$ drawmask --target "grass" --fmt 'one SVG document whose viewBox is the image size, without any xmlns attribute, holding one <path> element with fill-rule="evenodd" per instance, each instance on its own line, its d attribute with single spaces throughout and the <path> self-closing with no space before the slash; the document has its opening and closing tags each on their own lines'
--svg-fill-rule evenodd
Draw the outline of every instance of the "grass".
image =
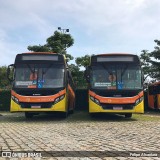
<svg viewBox="0 0 160 160">
<path fill-rule="evenodd" d="M 93 117 L 91 117 L 87 111 L 76 111 L 73 115 L 71 115 L 68 117 L 68 121 L 72 122 L 77 121 L 75 122 L 80 121 L 104 121 L 117 122 L 115 121 L 119 122 L 122 121 L 120 122 L 127 121 L 159 121 L 160 123 L 160 113 L 154 112 L 147 112 L 143 114 L 134 114 L 133 113 L 132 118 L 125 118 L 124 115 L 119 115 L 102 113 L 103 114 L 97 114 Z"/>
<path fill-rule="evenodd" d="M 160 123 L 160 113 L 148 112 L 144 114 L 133 114 L 132 118 L 137 119 L 139 121 L 159 121 Z"/>
<path fill-rule="evenodd" d="M 40 115 L 33 117 L 34 118 L 28 121 L 33 121 L 33 122 L 37 121 L 41 122 L 42 121 L 59 121 L 64 122 L 64 121 L 72 123 L 77 122 L 124 122 L 141 121 L 153 121 L 160 122 L 160 113 L 158 112 L 150 112 L 152 111 L 147 112 L 144 114 L 134 114 L 133 113 L 132 118 L 126 118 L 122 115 L 108 114 L 96 114 L 96 116 L 92 117 L 90 115 L 88 112 L 89 111 L 75 111 L 75 113 L 70 115 L 65 119 L 60 118 L 57 114 L 54 115 L 50 114 L 52 115 L 43 114 L 45 115 Z M 17 121 L 21 122 L 22 121 L 26 121 L 24 114 L 4 112 L 0 112 L 0 120 L 1 122 L 10 121 Z"/>
</svg>

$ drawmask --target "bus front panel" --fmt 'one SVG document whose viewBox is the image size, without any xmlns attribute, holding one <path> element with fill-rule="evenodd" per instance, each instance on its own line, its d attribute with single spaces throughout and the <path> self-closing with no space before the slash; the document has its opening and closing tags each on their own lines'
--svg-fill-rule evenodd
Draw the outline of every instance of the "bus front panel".
<svg viewBox="0 0 160 160">
<path fill-rule="evenodd" d="M 57 111 L 66 112 L 67 110 L 67 96 L 68 96 L 65 90 L 63 90 L 59 92 L 59 93 L 52 96 L 24 96 L 16 94 L 13 90 L 12 93 L 11 104 L 10 111 L 13 112 L 42 112 L 53 111 Z"/>
<path fill-rule="evenodd" d="M 93 64 L 90 68 L 90 81 L 89 102 L 89 111 L 90 113 L 97 112 L 102 112 L 123 113 L 144 113 L 143 94 L 142 74 L 140 65 L 136 63 L 123 63 L 119 62 L 115 63 L 111 63 L 107 62 L 109 63 L 97 63 Z"/>
<path fill-rule="evenodd" d="M 119 98 L 115 98 L 109 97 L 110 98 L 105 97 L 101 97 L 97 95 L 90 92 L 89 95 L 89 112 L 92 113 L 106 112 L 111 113 L 144 113 L 144 107 L 143 92 L 142 92 L 138 95 L 134 97 L 128 97 L 124 98 L 124 97 Z"/>
</svg>

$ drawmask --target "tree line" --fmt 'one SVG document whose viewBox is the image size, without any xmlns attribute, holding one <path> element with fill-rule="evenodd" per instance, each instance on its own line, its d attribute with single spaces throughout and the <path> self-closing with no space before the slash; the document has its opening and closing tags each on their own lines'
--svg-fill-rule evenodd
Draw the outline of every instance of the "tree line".
<svg viewBox="0 0 160 160">
<path fill-rule="evenodd" d="M 26 48 L 30 51 L 37 52 L 52 52 L 59 53 L 65 55 L 68 62 L 74 59 L 73 55 L 67 53 L 67 48 L 73 46 L 74 42 L 74 40 L 71 34 L 62 33 L 57 31 L 55 31 L 53 35 L 52 35 L 46 39 L 46 43 L 42 45 L 31 45 Z M 159 40 L 155 40 L 156 46 L 155 46 L 153 51 L 151 53 L 147 50 L 142 50 L 139 57 L 140 57 L 141 62 L 144 75 L 144 79 L 148 79 L 146 78 L 148 77 L 152 78 L 152 80 L 156 81 L 160 80 L 160 42 Z M 90 54 L 75 58 L 75 63 L 70 64 L 69 67 L 71 71 L 73 79 L 77 85 L 81 88 L 85 87 L 86 86 L 86 82 L 83 77 L 83 71 L 79 68 L 82 67 L 86 68 L 89 64 L 90 58 Z M 6 74 L 7 66 L 1 66 L 0 69 L 0 89 L 8 89 L 11 87 L 10 83 L 7 78 Z"/>
</svg>

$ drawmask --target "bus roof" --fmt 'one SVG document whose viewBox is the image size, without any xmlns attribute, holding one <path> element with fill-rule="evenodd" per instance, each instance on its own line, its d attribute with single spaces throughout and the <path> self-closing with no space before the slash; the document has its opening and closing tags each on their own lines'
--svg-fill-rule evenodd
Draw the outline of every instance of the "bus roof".
<svg viewBox="0 0 160 160">
<path fill-rule="evenodd" d="M 91 58 L 91 66 L 92 64 L 101 63 L 115 63 L 119 62 L 124 63 L 122 62 L 129 63 L 136 63 L 140 64 L 140 60 L 138 56 L 138 55 L 126 53 L 105 53 L 107 54 L 102 54 L 92 55 Z"/>
<path fill-rule="evenodd" d="M 59 53 L 49 52 L 27 52 L 23 53 L 20 54 L 57 54 Z"/>
<path fill-rule="evenodd" d="M 66 63 L 66 60 L 65 55 L 60 54 L 51 52 L 27 52 L 25 53 L 21 53 L 16 55 L 15 62 L 15 64 L 22 63 L 34 63 L 31 61 L 37 61 L 38 63 L 42 63 L 43 60 L 43 62 L 46 61 L 46 63 L 53 61 L 56 62 L 60 63 L 58 62 Z"/>
<path fill-rule="evenodd" d="M 105 53 L 101 54 L 94 55 L 96 56 L 105 56 L 118 55 L 123 55 L 121 56 L 125 55 L 128 55 L 135 56 L 135 54 L 125 53 Z"/>
</svg>

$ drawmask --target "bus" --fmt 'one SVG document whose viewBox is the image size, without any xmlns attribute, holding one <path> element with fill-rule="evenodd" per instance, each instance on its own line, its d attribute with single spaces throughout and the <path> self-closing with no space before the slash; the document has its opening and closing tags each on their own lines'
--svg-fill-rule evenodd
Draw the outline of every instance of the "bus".
<svg viewBox="0 0 160 160">
<path fill-rule="evenodd" d="M 151 84 L 148 86 L 148 108 L 151 109 L 156 110 L 160 110 L 160 82 L 155 82 Z"/>
<path fill-rule="evenodd" d="M 89 112 L 91 115 L 95 115 L 95 113 L 100 113 L 100 112 L 120 114 L 125 115 L 126 118 L 131 118 L 133 113 L 144 113 L 144 105 L 143 82 L 143 78 L 140 61 L 137 55 L 124 53 L 110 53 L 106 54 L 102 54 L 96 55 L 91 56 L 90 64 L 87 68 L 85 72 L 85 76 L 88 83 L 89 91 Z"/>
<path fill-rule="evenodd" d="M 74 84 L 72 79 L 71 72 L 69 71 L 65 56 L 56 53 L 44 52 L 31 52 L 18 54 L 17 53 L 14 64 L 9 65 L 7 71 L 7 75 L 8 79 L 12 82 L 11 96 L 11 100 L 10 111 L 13 112 L 25 112 L 25 118 L 32 118 L 33 116 L 42 112 L 60 112 L 61 116 L 65 118 L 69 112 L 73 112 L 75 105 L 75 91 Z"/>
</svg>

